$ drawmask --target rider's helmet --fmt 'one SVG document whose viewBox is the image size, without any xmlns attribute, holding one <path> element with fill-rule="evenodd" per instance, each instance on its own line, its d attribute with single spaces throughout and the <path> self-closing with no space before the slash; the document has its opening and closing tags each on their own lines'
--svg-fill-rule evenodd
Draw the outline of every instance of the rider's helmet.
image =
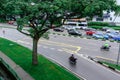
<svg viewBox="0 0 120 80">
<path fill-rule="evenodd" d="M 107 42 L 103 45 L 106 47 L 109 47 L 109 44 Z"/>
</svg>

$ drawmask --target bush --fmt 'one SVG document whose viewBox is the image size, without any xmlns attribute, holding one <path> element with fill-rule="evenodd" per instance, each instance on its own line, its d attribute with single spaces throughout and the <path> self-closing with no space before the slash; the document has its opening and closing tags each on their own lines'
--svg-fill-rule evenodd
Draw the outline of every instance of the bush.
<svg viewBox="0 0 120 80">
<path fill-rule="evenodd" d="M 0 22 L 5 23 L 3 22 L 8 22 L 6 20 L 1 18 L 0 21 Z"/>
<path fill-rule="evenodd" d="M 88 26 L 95 29 L 102 29 L 103 26 Z"/>
<path fill-rule="evenodd" d="M 88 26 L 92 28 L 98 29 L 102 29 L 102 27 L 108 27 L 112 28 L 116 30 L 120 30 L 120 26 L 117 26 L 113 25 L 115 26 L 108 24 L 110 23 L 104 22 L 88 22 Z"/>
<path fill-rule="evenodd" d="M 109 23 L 105 22 L 88 22 L 88 26 L 109 26 Z"/>
</svg>

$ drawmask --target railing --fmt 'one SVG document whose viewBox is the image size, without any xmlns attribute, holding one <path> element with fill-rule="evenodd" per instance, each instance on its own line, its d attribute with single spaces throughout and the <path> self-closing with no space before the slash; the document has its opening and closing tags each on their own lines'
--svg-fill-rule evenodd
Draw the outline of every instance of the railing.
<svg viewBox="0 0 120 80">
<path fill-rule="evenodd" d="M 20 78 L 12 68 L 1 58 L 0 57 L 0 61 L 8 70 L 15 78 L 17 80 L 22 80 Z"/>
</svg>

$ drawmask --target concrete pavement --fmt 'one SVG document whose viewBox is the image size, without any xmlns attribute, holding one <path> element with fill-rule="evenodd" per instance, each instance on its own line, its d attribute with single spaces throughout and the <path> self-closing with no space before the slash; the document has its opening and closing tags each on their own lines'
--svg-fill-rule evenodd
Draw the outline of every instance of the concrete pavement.
<svg viewBox="0 0 120 80">
<path fill-rule="evenodd" d="M 4 62 L 8 64 L 16 73 L 21 80 L 34 80 L 30 75 L 23 70 L 20 66 L 16 64 L 8 57 L 4 54 L 4 53 L 0 52 L 0 59 L 1 57 L 3 61 L 4 59 Z"/>
</svg>

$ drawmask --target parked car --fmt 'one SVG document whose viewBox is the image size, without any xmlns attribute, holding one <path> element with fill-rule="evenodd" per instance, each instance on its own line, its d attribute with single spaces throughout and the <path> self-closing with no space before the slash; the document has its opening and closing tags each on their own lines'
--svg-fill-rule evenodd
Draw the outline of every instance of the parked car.
<svg viewBox="0 0 120 80">
<path fill-rule="evenodd" d="M 111 28 L 107 27 L 102 27 L 101 31 L 102 29 L 102 31 L 106 31 Z"/>
<path fill-rule="evenodd" d="M 118 35 L 118 33 L 112 32 L 110 33 L 105 33 L 110 37 L 108 38 L 113 38 L 113 37 Z"/>
<path fill-rule="evenodd" d="M 64 26 L 63 28 L 67 30 L 74 29 L 76 29 L 76 27 L 70 26 Z"/>
<path fill-rule="evenodd" d="M 95 35 L 94 33 L 92 37 L 98 39 L 109 39 L 109 36 L 107 34 L 103 33 L 95 33 Z"/>
<path fill-rule="evenodd" d="M 84 30 L 86 31 L 86 35 L 91 35 L 91 36 L 97 31 L 95 29 L 91 28 Z"/>
<path fill-rule="evenodd" d="M 116 41 L 120 41 L 120 33 L 114 32 L 109 32 L 111 33 L 105 33 L 110 37 L 108 38 L 112 39 Z"/>
<path fill-rule="evenodd" d="M 112 38 L 112 39 L 116 41 L 120 41 L 120 35 L 117 35 Z"/>
<path fill-rule="evenodd" d="M 80 29 L 84 30 L 88 28 L 87 26 L 82 26 Z"/>
<path fill-rule="evenodd" d="M 59 32 L 63 32 L 65 30 L 61 28 L 53 28 L 53 30 Z"/>
<path fill-rule="evenodd" d="M 8 24 L 14 24 L 15 21 L 8 21 Z"/>
<path fill-rule="evenodd" d="M 68 29 L 68 34 L 75 35 L 82 36 L 82 33 L 78 30 L 74 29 L 70 29 L 69 31 Z"/>
<path fill-rule="evenodd" d="M 116 32 L 114 33 L 119 33 L 119 31 L 117 30 L 115 30 L 111 28 L 110 28 L 106 30 L 107 33 Z"/>
</svg>

